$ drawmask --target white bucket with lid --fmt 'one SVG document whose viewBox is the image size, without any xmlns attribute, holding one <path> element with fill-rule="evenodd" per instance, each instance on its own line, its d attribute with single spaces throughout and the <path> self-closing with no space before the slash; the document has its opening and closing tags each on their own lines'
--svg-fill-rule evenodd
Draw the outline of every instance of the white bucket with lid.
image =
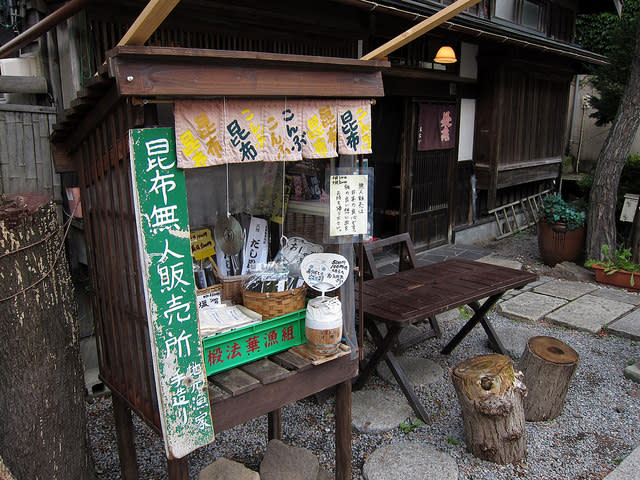
<svg viewBox="0 0 640 480">
<path fill-rule="evenodd" d="M 322 296 L 311 299 L 308 303 L 306 315 L 305 330 L 308 345 L 311 351 L 317 355 L 326 356 L 331 355 L 336 353 L 342 337 L 342 309 L 340 300 L 336 297 L 328 297 Z"/>
</svg>

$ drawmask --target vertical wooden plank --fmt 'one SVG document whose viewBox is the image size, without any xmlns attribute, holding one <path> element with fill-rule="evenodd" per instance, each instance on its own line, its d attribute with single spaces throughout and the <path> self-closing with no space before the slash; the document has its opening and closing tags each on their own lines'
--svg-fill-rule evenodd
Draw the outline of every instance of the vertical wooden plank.
<svg viewBox="0 0 640 480">
<path fill-rule="evenodd" d="M 15 129 L 15 116 L 14 112 L 5 112 L 6 138 L 5 136 L 8 151 L 5 160 L 5 175 L 3 175 L 4 181 L 7 188 L 6 193 L 13 193 L 21 187 L 15 183 L 15 177 L 17 176 L 21 177 L 23 172 L 19 168 L 16 158 L 17 152 L 17 146 L 16 141 L 17 137 Z"/>
<path fill-rule="evenodd" d="M 184 457 L 179 459 L 168 459 L 167 463 L 168 469 L 168 480 L 189 480 L 188 469 L 188 457 Z"/>
<path fill-rule="evenodd" d="M 121 470 L 121 475 L 124 480 L 138 480 L 138 474 L 136 453 L 134 439 L 134 429 L 132 419 L 132 414 L 125 402 L 119 395 L 114 393 L 112 396 L 112 401 L 114 417 L 116 429 L 116 433 Z"/>
<path fill-rule="evenodd" d="M 335 480 L 348 480 L 352 479 L 351 466 L 352 455 L 351 434 L 352 386 L 350 379 L 337 385 L 335 405 L 335 436 L 336 454 L 335 458 L 336 468 Z"/>
<path fill-rule="evenodd" d="M 41 148 L 40 118 L 46 114 L 33 113 L 31 118 L 32 122 L 33 148 L 34 165 L 36 177 L 36 191 L 45 193 L 52 194 L 51 185 L 51 176 L 47 177 L 44 164 L 49 159 L 43 156 Z"/>
<path fill-rule="evenodd" d="M 26 192 L 36 192 L 38 180 L 37 176 L 33 129 L 32 113 L 24 112 L 21 114 L 22 120 L 22 136 L 21 140 L 25 167 L 25 184 Z"/>
<path fill-rule="evenodd" d="M 281 409 L 278 409 L 268 413 L 268 440 L 276 439 L 281 441 L 282 437 L 282 426 L 281 421 L 282 417 L 282 413 Z"/>
<path fill-rule="evenodd" d="M 46 138 L 43 138 L 43 142 L 46 146 L 49 152 L 52 180 L 52 186 L 55 200 L 62 200 L 62 185 L 61 178 L 60 174 L 56 173 L 53 167 L 53 157 L 51 149 L 51 144 L 49 138 L 53 130 L 53 125 L 57 122 L 56 114 L 49 114 L 46 118 L 46 122 L 48 125 L 48 129 L 46 133 Z"/>
<path fill-rule="evenodd" d="M 8 147 L 9 143 L 7 124 L 7 112 L 3 111 L 0 111 L 0 194 L 8 193 L 8 173 L 9 151 Z"/>
</svg>

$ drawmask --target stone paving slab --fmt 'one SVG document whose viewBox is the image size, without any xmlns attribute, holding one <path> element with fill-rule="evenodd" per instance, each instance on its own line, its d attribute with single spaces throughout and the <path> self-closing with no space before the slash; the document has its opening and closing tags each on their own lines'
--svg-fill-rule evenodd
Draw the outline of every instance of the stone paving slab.
<svg viewBox="0 0 640 480">
<path fill-rule="evenodd" d="M 528 325 L 520 322 L 516 322 L 503 326 L 498 326 L 494 325 L 494 328 L 509 356 L 515 359 L 519 359 L 523 353 L 529 339 L 532 336 Z M 491 348 L 488 339 L 487 340 L 487 347 Z"/>
<path fill-rule="evenodd" d="M 548 314 L 553 311 L 566 304 L 566 300 L 535 293 L 527 291 L 510 299 L 498 304 L 498 310 L 500 314 L 508 318 L 525 321 L 533 323 L 540 321 Z"/>
<path fill-rule="evenodd" d="M 629 313 L 616 320 L 608 326 L 608 331 L 619 336 L 630 338 L 636 340 L 640 340 L 640 310 L 634 310 Z"/>
<path fill-rule="evenodd" d="M 598 289 L 599 287 L 596 285 L 588 283 L 560 280 L 555 279 L 547 282 L 537 287 L 533 291 L 536 293 L 546 294 L 551 296 L 568 300 L 573 300 L 586 294 Z"/>
<path fill-rule="evenodd" d="M 444 370 L 440 365 L 433 361 L 425 358 L 415 357 L 401 356 L 396 358 L 408 379 L 414 386 L 421 385 L 426 385 L 438 382 L 444 380 Z M 377 365 L 377 371 L 381 378 L 388 383 L 396 383 L 395 378 L 384 360 Z"/>
<path fill-rule="evenodd" d="M 494 265 L 501 266 L 518 270 L 521 270 L 522 266 L 520 262 L 513 260 L 503 258 L 493 254 L 477 259 L 477 261 Z"/>
<path fill-rule="evenodd" d="M 546 320 L 556 324 L 579 330 L 595 333 L 599 332 L 604 324 L 610 324 L 619 317 L 634 308 L 632 305 L 587 294 L 550 313 L 545 316 Z"/>
<path fill-rule="evenodd" d="M 198 480 L 224 480 L 232 478 L 236 480 L 260 480 L 260 474 L 247 468 L 241 463 L 222 457 L 216 459 L 199 473 Z"/>
<path fill-rule="evenodd" d="M 363 479 L 368 480 L 422 480 L 426 479 L 441 480 L 457 480 L 459 475 L 457 463 L 451 455 L 440 451 L 430 445 L 417 442 L 406 441 L 383 446 L 374 451 L 367 459 L 363 467 Z"/>
<path fill-rule="evenodd" d="M 640 383 L 640 367 L 637 362 L 632 365 L 630 365 L 624 368 L 624 375 L 628 378 L 638 383 Z"/>
<path fill-rule="evenodd" d="M 400 424 L 405 422 L 409 418 L 414 418 L 415 414 L 403 394 L 392 391 L 377 389 L 375 390 L 361 390 L 353 392 L 352 397 L 352 424 L 355 429 L 364 433 L 382 433 L 397 428 Z"/>
<path fill-rule="evenodd" d="M 634 305 L 640 305 L 640 294 L 636 293 L 629 292 L 623 289 L 617 288 L 601 287 L 590 294 L 601 297 L 606 298 L 613 300 L 619 301 L 623 303 L 628 303 Z"/>
<path fill-rule="evenodd" d="M 638 480 L 640 477 L 640 447 L 636 447 L 632 453 L 612 472 L 605 477 L 605 480 Z"/>
</svg>

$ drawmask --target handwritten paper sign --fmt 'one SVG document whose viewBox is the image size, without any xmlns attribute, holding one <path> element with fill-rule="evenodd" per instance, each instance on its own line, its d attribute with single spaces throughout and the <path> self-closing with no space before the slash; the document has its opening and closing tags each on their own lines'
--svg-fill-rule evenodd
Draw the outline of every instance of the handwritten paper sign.
<svg viewBox="0 0 640 480">
<path fill-rule="evenodd" d="M 219 288 L 218 290 L 212 291 L 205 290 L 204 293 L 197 293 L 197 308 L 201 309 L 212 306 L 222 304 L 221 294 L 221 290 Z"/>
<path fill-rule="evenodd" d="M 168 458 L 181 458 L 196 449 L 211 442 L 214 436 L 202 347 L 199 332 L 188 221 L 187 205 L 184 174 L 177 167 L 173 129 L 167 128 L 130 130 L 131 173 L 139 243 L 139 262 L 143 274 L 144 292 L 151 343 L 163 437 Z"/>
<path fill-rule="evenodd" d="M 268 221 L 252 216 L 247 237 L 247 240 L 243 254 L 243 262 L 242 275 L 247 274 L 255 270 L 256 266 L 267 263 L 268 247 Z"/>
<path fill-rule="evenodd" d="M 202 260 L 213 256 L 216 252 L 214 246 L 214 242 L 211 230 L 207 228 L 190 232 L 190 241 L 192 257 L 196 260 Z"/>
<path fill-rule="evenodd" d="M 332 175 L 330 178 L 330 190 L 329 194 L 330 200 L 330 236 L 355 235 L 362 235 L 367 234 L 368 228 L 368 179 L 367 175 Z"/>
<path fill-rule="evenodd" d="M 343 256 L 337 254 L 327 253 L 315 253 L 309 255 L 304 258 L 301 264 L 301 273 L 303 278 L 309 287 L 320 292 L 325 293 L 337 289 L 346 281 L 350 270 L 348 260 Z"/>
</svg>

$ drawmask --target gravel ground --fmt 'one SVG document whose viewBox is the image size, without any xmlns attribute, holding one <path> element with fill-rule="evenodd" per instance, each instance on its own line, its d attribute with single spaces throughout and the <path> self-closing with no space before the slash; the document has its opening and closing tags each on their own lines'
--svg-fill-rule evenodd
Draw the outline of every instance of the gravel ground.
<svg viewBox="0 0 640 480">
<path fill-rule="evenodd" d="M 520 478 L 546 480 L 582 480 L 601 479 L 640 443 L 640 385 L 623 377 L 623 370 L 632 360 L 640 360 L 637 342 L 607 335 L 593 335 L 552 326 L 544 323 L 532 325 L 514 322 L 491 313 L 492 322 L 497 329 L 518 327 L 526 330 L 529 336 L 540 335 L 553 336 L 573 347 L 580 356 L 580 363 L 569 389 L 563 414 L 553 421 L 526 423 L 527 458 L 518 464 L 502 466 L 479 460 L 467 452 L 461 411 L 452 385 L 448 377 L 450 368 L 473 356 L 490 353 L 483 330 L 477 328 L 448 356 L 440 355 L 439 350 L 465 321 L 462 313 L 455 311 L 442 316 L 440 323 L 444 338 L 427 341 L 407 351 L 406 355 L 430 358 L 444 367 L 445 372 L 438 383 L 417 387 L 417 393 L 433 420 L 432 425 L 422 425 L 406 434 L 399 427 L 383 434 L 353 433 L 353 478 L 359 480 L 366 457 L 381 445 L 408 440 L 428 443 L 449 454 L 457 461 L 461 480 L 502 480 Z M 323 468 L 333 472 L 334 442 L 333 398 L 321 400 L 313 397 L 283 408 L 283 440 L 287 443 L 307 448 L 317 456 Z M 256 471 L 267 444 L 266 416 L 227 431 L 218 433 L 214 442 L 189 456 L 190 478 L 196 478 L 199 471 L 217 457 L 227 457 L 244 463 Z M 89 399 L 87 406 L 90 436 L 98 479 L 120 479 L 118 457 L 110 397 Z M 160 438 L 134 415 L 139 471 L 142 479 L 166 479 L 166 462 Z M 507 258 L 517 259 L 540 274 L 548 274 L 550 269 L 540 264 L 534 235 L 522 234 L 486 245 Z M 366 387 L 401 391 L 395 383 L 389 385 L 374 375 Z"/>
</svg>

